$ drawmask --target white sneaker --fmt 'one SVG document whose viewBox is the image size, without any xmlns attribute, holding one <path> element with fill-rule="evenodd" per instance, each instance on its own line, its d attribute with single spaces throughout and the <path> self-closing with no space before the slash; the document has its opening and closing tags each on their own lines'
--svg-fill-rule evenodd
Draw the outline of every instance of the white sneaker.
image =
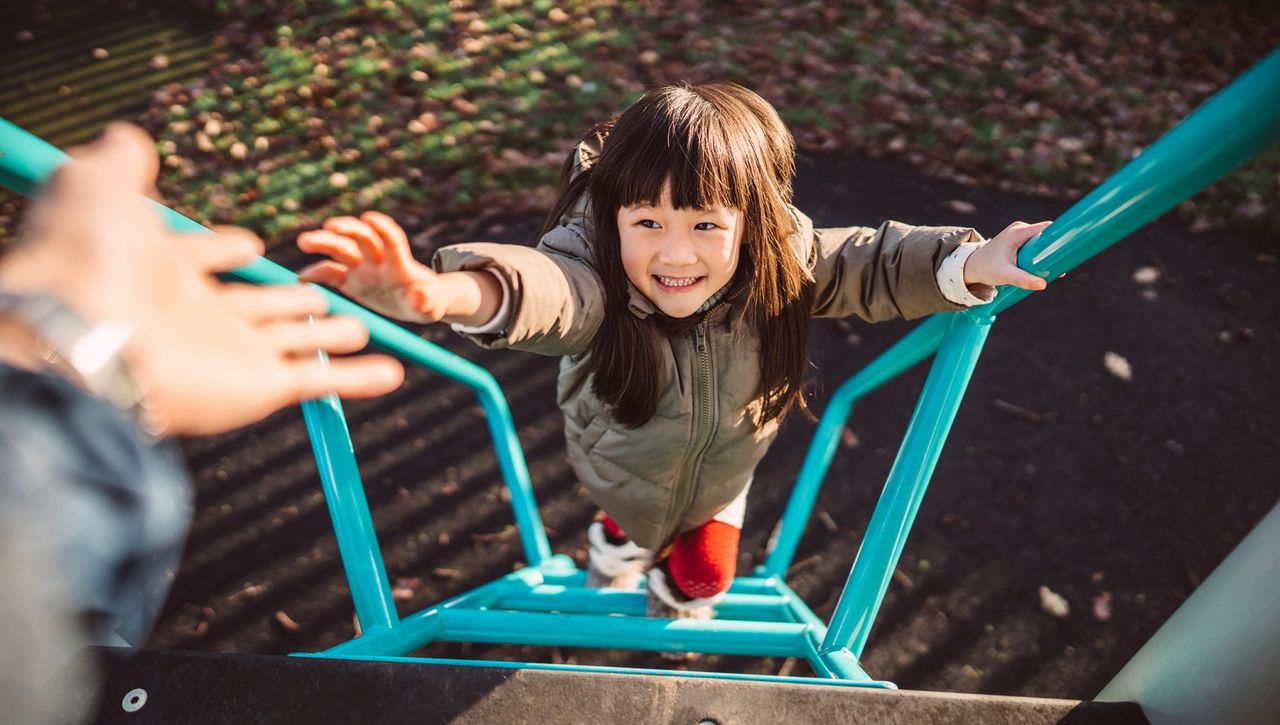
<svg viewBox="0 0 1280 725">
<path fill-rule="evenodd" d="M 668 583 L 666 574 L 661 568 L 655 567 L 648 571 L 647 616 L 651 618 L 691 619 L 707 620 L 714 618 L 713 606 L 724 598 L 724 592 L 709 598 L 683 600 L 674 596 Z M 701 654 L 694 652 L 664 651 L 659 653 L 662 659 L 675 663 L 691 663 L 700 660 Z"/>
<path fill-rule="evenodd" d="M 708 598 L 688 599 L 675 596 L 668 582 L 666 573 L 660 568 L 655 567 L 648 572 L 649 617 L 687 618 L 694 619 L 709 619 L 714 617 L 713 606 L 723 600 L 725 591 Z"/>
<path fill-rule="evenodd" d="M 587 534 L 590 546 L 586 586 L 594 588 L 615 588 L 634 589 L 638 587 L 642 575 L 651 564 L 653 553 L 629 540 L 622 544 L 612 544 L 607 539 L 602 522 L 596 521 L 589 526 Z"/>
</svg>

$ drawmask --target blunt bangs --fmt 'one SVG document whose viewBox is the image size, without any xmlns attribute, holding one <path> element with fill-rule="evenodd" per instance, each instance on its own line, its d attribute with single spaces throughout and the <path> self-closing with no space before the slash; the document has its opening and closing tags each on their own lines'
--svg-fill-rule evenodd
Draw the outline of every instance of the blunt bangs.
<svg viewBox="0 0 1280 725">
<path fill-rule="evenodd" d="M 670 188 L 672 206 L 679 209 L 702 209 L 722 206 L 746 211 L 751 205 L 750 190 L 773 186 L 767 159 L 759 151 L 768 144 L 749 109 L 732 99 L 717 98 L 716 104 L 694 91 L 683 87 L 668 87 L 645 96 L 622 115 L 604 148 L 595 172 L 598 185 L 609 187 L 613 194 L 592 194 L 595 199 L 607 198 L 615 208 L 658 204 L 665 189 Z"/>
</svg>

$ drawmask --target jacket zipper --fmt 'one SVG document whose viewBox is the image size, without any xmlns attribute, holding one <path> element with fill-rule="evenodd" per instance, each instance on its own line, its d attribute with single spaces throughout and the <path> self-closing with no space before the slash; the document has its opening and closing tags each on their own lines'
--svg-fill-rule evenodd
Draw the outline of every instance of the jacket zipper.
<svg viewBox="0 0 1280 725">
<path fill-rule="evenodd" d="M 674 484 L 664 530 L 672 534 L 692 499 L 701 462 L 713 438 L 716 425 L 716 404 L 714 392 L 714 369 L 707 337 L 707 329 L 713 312 L 726 301 L 722 301 L 710 310 L 701 322 L 693 330 L 693 341 L 697 359 L 697 382 L 694 388 L 694 430 L 679 473 Z"/>
</svg>

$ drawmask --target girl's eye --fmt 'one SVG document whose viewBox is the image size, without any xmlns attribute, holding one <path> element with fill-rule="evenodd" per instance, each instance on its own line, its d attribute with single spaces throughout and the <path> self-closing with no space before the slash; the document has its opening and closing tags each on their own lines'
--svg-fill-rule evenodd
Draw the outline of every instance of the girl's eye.
<svg viewBox="0 0 1280 725">
<path fill-rule="evenodd" d="M 651 229 L 659 229 L 660 225 L 655 221 L 651 219 L 644 219 L 637 222 L 637 224 L 643 227 Z"/>
<path fill-rule="evenodd" d="M 704 231 L 714 230 L 719 228 L 719 226 L 712 222 L 700 222 L 695 225 L 695 230 Z"/>
</svg>

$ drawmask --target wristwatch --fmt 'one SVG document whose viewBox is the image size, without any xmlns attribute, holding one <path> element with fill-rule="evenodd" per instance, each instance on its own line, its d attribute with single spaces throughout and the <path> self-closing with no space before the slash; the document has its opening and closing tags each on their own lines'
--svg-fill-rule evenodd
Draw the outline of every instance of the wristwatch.
<svg viewBox="0 0 1280 725">
<path fill-rule="evenodd" d="M 0 291 L 0 315 L 19 322 L 29 330 L 37 348 L 34 352 L 50 366 L 97 397 L 104 399 L 151 437 L 158 437 L 163 431 L 146 405 L 145 390 L 131 372 L 122 353 L 132 331 L 127 322 L 116 320 L 90 322 L 57 298 L 47 293 L 15 293 Z"/>
</svg>

